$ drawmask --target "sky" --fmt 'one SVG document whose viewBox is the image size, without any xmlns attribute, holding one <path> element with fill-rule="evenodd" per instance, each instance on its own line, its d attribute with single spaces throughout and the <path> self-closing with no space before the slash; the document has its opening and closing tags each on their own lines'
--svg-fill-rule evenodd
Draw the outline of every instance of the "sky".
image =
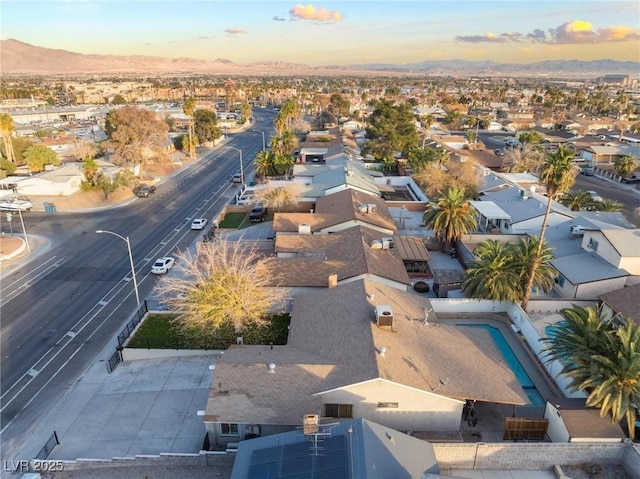
<svg viewBox="0 0 640 479">
<path fill-rule="evenodd" d="M 586 60 L 609 59 L 640 62 L 640 5 L 639 1 L 591 0 L 476 0 L 458 1 L 350 0 L 339 2 L 296 3 L 271 0 L 250 1 L 183 0 L 70 0 L 64 1 L 0 0 L 0 35 L 3 40 L 11 38 L 41 47 L 61 49 L 86 54 L 142 55 L 210 60 L 225 59 L 238 63 L 278 61 L 318 66 L 375 63 L 405 64 L 430 60 L 487 60 L 505 63 L 529 63 L 547 60 Z"/>
</svg>

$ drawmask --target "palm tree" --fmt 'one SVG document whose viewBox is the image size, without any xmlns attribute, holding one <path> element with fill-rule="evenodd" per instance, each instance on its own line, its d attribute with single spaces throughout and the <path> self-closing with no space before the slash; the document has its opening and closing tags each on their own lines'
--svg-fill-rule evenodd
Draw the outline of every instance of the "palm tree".
<svg viewBox="0 0 640 479">
<path fill-rule="evenodd" d="M 193 117 L 195 110 L 196 102 L 194 97 L 190 96 L 189 98 L 185 99 L 183 106 L 183 110 L 184 114 L 188 116 L 188 124 L 189 146 L 189 157 L 194 159 L 195 155 L 195 148 L 193 139 L 194 131 L 194 126 Z"/>
<path fill-rule="evenodd" d="M 15 128 L 13 120 L 11 116 L 7 113 L 0 113 L 0 134 L 2 137 L 5 149 L 5 154 L 8 161 L 15 164 L 16 160 L 12 140 L 12 135 Z"/>
<path fill-rule="evenodd" d="M 564 320 L 553 327 L 554 334 L 542 339 L 549 344 L 544 350 L 549 360 L 558 360 L 562 365 L 562 371 L 571 381 L 571 390 L 585 390 L 588 394 L 586 405 L 599 408 L 602 416 L 610 413 L 613 422 L 618 422 L 626 416 L 629 437 L 634 437 L 635 431 L 636 409 L 640 400 L 640 331 L 640 327 L 628 318 L 624 319 L 613 315 L 610 309 L 603 304 L 584 308 L 577 306 L 559 311 Z M 617 325 L 621 320 L 623 325 Z"/>
<path fill-rule="evenodd" d="M 463 274 L 462 289 L 466 297 L 498 300 L 515 301 L 519 300 L 518 274 L 514 267 L 514 248 L 507 243 L 503 243 L 497 240 L 486 240 L 476 247 L 474 251 L 475 257 Z"/>
<path fill-rule="evenodd" d="M 637 168 L 637 162 L 635 158 L 630 155 L 625 154 L 615 161 L 614 165 L 614 169 L 617 174 L 623 178 L 627 177 L 630 174 Z"/>
<path fill-rule="evenodd" d="M 591 210 L 595 208 L 596 206 L 594 201 L 590 194 L 583 190 L 573 191 L 575 190 L 568 190 L 561 198 L 560 196 L 559 202 L 565 206 L 569 207 L 573 211 L 580 211 Z"/>
<path fill-rule="evenodd" d="M 261 150 L 256 156 L 254 160 L 254 164 L 256 173 L 261 176 L 267 176 L 272 173 L 274 166 L 274 154 L 266 150 Z"/>
<path fill-rule="evenodd" d="M 598 374 L 592 374 L 581 383 L 579 387 L 591 391 L 586 402 L 587 406 L 600 407 L 601 416 L 611 413 L 612 422 L 619 422 L 626 416 L 629 438 L 635 437 L 635 425 L 640 397 L 640 327 L 628 318 L 625 323 L 606 336 L 606 353 L 601 355 L 594 355 L 593 360 Z"/>
<path fill-rule="evenodd" d="M 543 240 L 534 235 L 523 239 L 514 247 L 515 251 L 514 258 L 514 267 L 518 273 L 518 284 L 520 288 L 520 295 L 518 300 L 523 300 L 528 275 L 537 256 L 539 253 L 539 266 L 535 269 L 533 285 L 537 291 L 541 291 L 546 293 L 553 288 L 557 275 L 557 271 L 551 264 L 554 258 L 553 249 Z M 541 242 L 543 246 L 539 249 Z"/>
<path fill-rule="evenodd" d="M 574 183 L 579 170 L 571 161 L 574 156 L 574 152 L 562 146 L 556 152 L 548 153 L 543 163 L 540 176 L 546 188 L 546 193 L 548 197 L 547 206 L 541 227 L 540 238 L 537 251 L 529 273 L 523 299 L 521 305 L 525 311 L 531 295 L 531 290 L 535 280 L 536 270 L 540 264 L 542 250 L 544 243 L 544 236 L 552 203 L 557 198 L 569 190 Z"/>
<path fill-rule="evenodd" d="M 624 210 L 624 205 L 617 201 L 610 199 L 605 198 L 600 201 L 594 201 L 594 209 L 598 211 L 609 212 L 620 212 Z"/>
<path fill-rule="evenodd" d="M 423 219 L 424 224 L 433 230 L 446 247 L 450 247 L 456 243 L 462 235 L 467 234 L 476 229 L 477 225 L 477 215 L 465 195 L 465 188 L 454 186 L 439 196 L 436 202 L 431 202 L 427 204 Z"/>
</svg>

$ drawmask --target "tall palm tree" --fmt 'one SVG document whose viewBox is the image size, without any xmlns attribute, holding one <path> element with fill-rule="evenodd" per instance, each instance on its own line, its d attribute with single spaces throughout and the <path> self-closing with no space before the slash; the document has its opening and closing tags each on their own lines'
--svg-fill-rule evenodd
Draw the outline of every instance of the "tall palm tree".
<svg viewBox="0 0 640 479">
<path fill-rule="evenodd" d="M 565 321 L 554 326 L 554 334 L 542 339 L 549 345 L 544 349 L 549 360 L 558 360 L 562 365 L 562 371 L 571 381 L 571 390 L 585 390 L 588 395 L 586 405 L 600 408 L 602 416 L 610 413 L 613 422 L 618 422 L 626 416 L 629 437 L 634 437 L 635 431 L 636 409 L 640 401 L 640 327 L 628 318 L 624 319 L 613 315 L 610 309 L 603 305 L 584 307 L 577 306 L 559 311 Z M 623 325 L 616 325 L 621 321 Z"/>
<path fill-rule="evenodd" d="M 432 229 L 446 247 L 451 247 L 459 240 L 462 235 L 469 233 L 477 228 L 477 216 L 475 211 L 471 206 L 468 199 L 465 194 L 465 189 L 461 187 L 453 186 L 446 191 L 437 198 L 436 202 L 431 202 L 427 204 L 423 217 L 423 221 L 426 226 Z"/>
<path fill-rule="evenodd" d="M 513 267 L 518 273 L 518 284 L 520 291 L 519 300 L 523 299 L 528 276 L 539 250 L 539 264 L 535 271 L 533 285 L 537 291 L 548 292 L 553 288 L 557 275 L 557 271 L 551 264 L 555 256 L 553 253 L 553 248 L 549 247 L 546 241 L 540 239 L 534 235 L 520 240 L 518 244 L 514 246 L 514 262 Z M 542 249 L 538 248 L 542 242 Z"/>
<path fill-rule="evenodd" d="M 632 155 L 625 154 L 620 157 L 614 164 L 614 168 L 617 174 L 624 178 L 626 177 L 634 171 L 635 171 L 638 165 L 636 160 Z"/>
<path fill-rule="evenodd" d="M 534 260 L 531 265 L 521 306 L 525 311 L 531 295 L 531 289 L 535 280 L 536 270 L 540 263 L 542 250 L 544 243 L 544 236 L 551 208 L 552 202 L 571 188 L 579 171 L 578 167 L 571 162 L 574 156 L 574 152 L 562 146 L 556 152 L 548 153 L 542 165 L 540 177 L 546 188 L 546 193 L 548 197 L 547 205 L 541 228 L 540 239 Z"/>
<path fill-rule="evenodd" d="M 2 137 L 5 149 L 5 153 L 8 161 L 15 164 L 16 160 L 12 140 L 12 135 L 15 128 L 13 120 L 11 116 L 7 113 L 0 113 L 0 134 Z"/>
<path fill-rule="evenodd" d="M 194 133 L 194 122 L 193 118 L 195 110 L 196 102 L 194 97 L 191 96 L 184 100 L 183 109 L 184 114 L 188 116 L 188 124 L 189 146 L 189 157 L 194 159 L 195 155 L 195 147 L 193 139 Z"/>
<path fill-rule="evenodd" d="M 514 249 L 510 244 L 501 242 L 497 240 L 486 240 L 476 247 L 474 251 L 475 258 L 470 263 L 463 275 L 462 289 L 466 297 L 496 300 L 516 301 L 519 299 L 518 274 L 514 266 Z"/>
</svg>

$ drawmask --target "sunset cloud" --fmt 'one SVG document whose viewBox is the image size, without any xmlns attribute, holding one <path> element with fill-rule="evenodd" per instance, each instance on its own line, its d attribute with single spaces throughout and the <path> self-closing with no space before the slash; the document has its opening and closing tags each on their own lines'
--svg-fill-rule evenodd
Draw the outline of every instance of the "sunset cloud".
<svg viewBox="0 0 640 479">
<path fill-rule="evenodd" d="M 591 22 L 579 20 L 575 20 L 547 30 L 536 29 L 526 35 L 516 32 L 507 32 L 498 36 L 492 33 L 484 35 L 455 36 L 455 40 L 460 42 L 475 43 L 494 43 L 521 42 L 525 39 L 533 43 L 560 44 L 573 44 L 606 43 L 636 40 L 640 40 L 640 30 L 625 26 L 613 26 L 595 30 Z"/>
<path fill-rule="evenodd" d="M 293 17 L 305 20 L 326 21 L 333 22 L 342 20 L 343 18 L 342 14 L 338 11 L 332 11 L 319 7 L 314 7 L 310 4 L 304 6 L 297 3 L 288 13 Z"/>
<path fill-rule="evenodd" d="M 497 36 L 490 32 L 485 35 L 459 36 L 455 36 L 456 41 L 472 43 L 484 43 L 482 42 L 491 43 L 505 43 L 509 41 L 508 39 L 503 36 Z"/>
<path fill-rule="evenodd" d="M 244 29 L 237 27 L 233 28 L 228 28 L 223 31 L 226 33 L 232 35 L 245 34 L 246 32 Z"/>
</svg>

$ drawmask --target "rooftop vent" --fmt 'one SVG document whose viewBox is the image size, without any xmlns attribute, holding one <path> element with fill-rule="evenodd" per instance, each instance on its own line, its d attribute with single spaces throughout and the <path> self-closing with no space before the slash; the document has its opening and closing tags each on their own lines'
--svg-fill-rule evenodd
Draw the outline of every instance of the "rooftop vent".
<svg viewBox="0 0 640 479">
<path fill-rule="evenodd" d="M 380 327 L 393 327 L 393 311 L 390 305 L 378 305 L 375 309 L 376 318 L 377 326 Z"/>
<path fill-rule="evenodd" d="M 268 366 L 268 372 L 271 373 L 275 373 L 275 371 L 276 365 L 273 363 L 269 363 Z"/>
<path fill-rule="evenodd" d="M 385 346 L 381 346 L 379 349 L 379 352 L 380 356 L 385 356 L 387 350 Z"/>
<path fill-rule="evenodd" d="M 303 223 L 298 226 L 298 233 L 301 234 L 311 234 L 311 226 L 308 224 Z"/>
</svg>

